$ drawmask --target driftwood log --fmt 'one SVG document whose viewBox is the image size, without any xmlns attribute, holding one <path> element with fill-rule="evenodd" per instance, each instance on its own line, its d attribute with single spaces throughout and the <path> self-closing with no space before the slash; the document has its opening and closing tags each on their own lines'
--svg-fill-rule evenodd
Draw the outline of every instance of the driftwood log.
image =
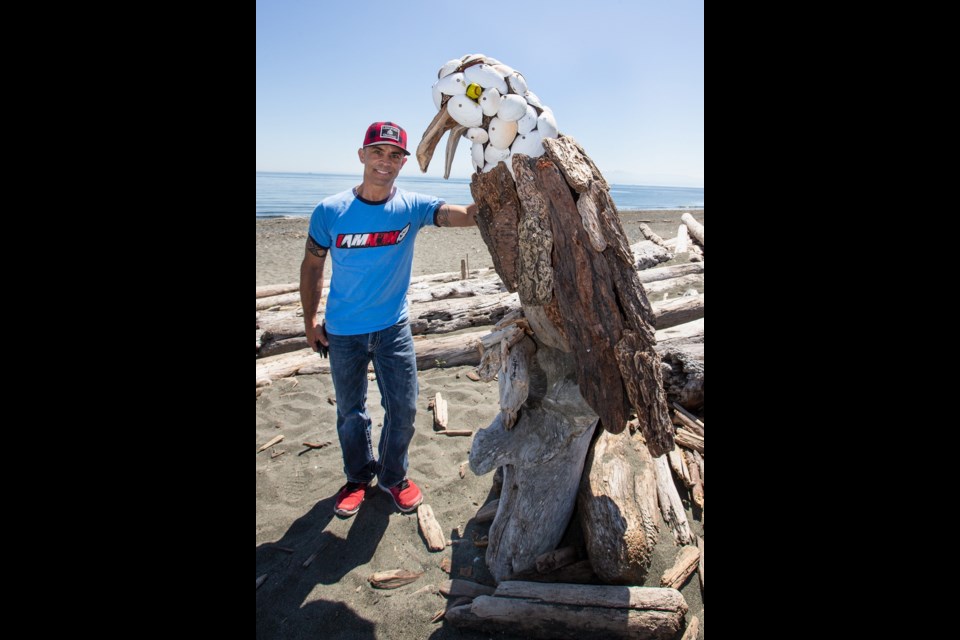
<svg viewBox="0 0 960 640">
<path fill-rule="evenodd" d="M 650 564 L 653 548 L 657 541 L 659 519 L 656 500 L 656 478 L 652 459 L 646 447 L 626 433 L 614 434 L 604 431 L 593 441 L 580 486 L 578 500 L 580 524 L 586 541 L 587 553 L 595 574 L 604 582 L 618 584 L 642 584 Z"/>
<path fill-rule="evenodd" d="M 477 270 L 473 280 L 467 283 L 456 281 L 454 274 L 439 274 L 428 279 L 421 277 L 411 284 L 408 295 L 411 330 L 414 335 L 441 334 L 477 327 L 487 327 L 522 309 L 518 294 L 505 291 L 498 275 L 491 270 Z M 302 317 L 298 306 L 291 305 L 283 306 L 277 305 L 269 310 L 258 310 L 257 327 L 257 358 L 267 357 L 302 349 L 304 332 Z M 661 301 L 652 303 L 656 327 L 660 329 L 689 321 L 703 316 L 703 296 L 693 298 L 675 298 L 666 302 Z M 644 283 L 670 281 L 656 286 L 660 288 L 679 289 L 679 277 L 704 272 L 702 263 L 657 268 L 638 272 L 638 278 Z M 541 307 L 528 306 L 523 309 L 532 325 L 545 316 Z M 543 319 L 537 326 L 540 339 L 550 344 L 551 325 Z M 559 348 L 559 338 L 554 348 Z M 286 285 L 275 285 L 281 289 Z"/>
<path fill-rule="evenodd" d="M 486 632 L 504 632 L 534 638 L 568 638 L 577 640 L 588 637 L 643 639 L 666 639 L 675 637 L 681 630 L 688 606 L 680 593 L 674 589 L 595 585 L 546 584 L 518 581 L 500 583 L 494 596 L 479 596 L 469 604 L 450 608 L 444 618 L 456 626 Z"/>
</svg>

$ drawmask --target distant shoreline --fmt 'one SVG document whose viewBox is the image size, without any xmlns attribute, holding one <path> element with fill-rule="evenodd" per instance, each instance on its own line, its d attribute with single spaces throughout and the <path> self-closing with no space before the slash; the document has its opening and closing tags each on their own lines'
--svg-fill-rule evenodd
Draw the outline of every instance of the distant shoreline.
<svg viewBox="0 0 960 640">
<path fill-rule="evenodd" d="M 642 209 L 634 208 L 618 208 L 618 212 L 622 214 L 627 213 L 633 214 L 647 211 L 661 213 L 676 212 L 696 214 L 700 214 L 704 213 L 704 207 L 669 207 L 665 208 L 646 208 Z M 255 219 L 260 220 L 294 219 L 309 218 L 311 214 L 270 214 L 268 215 L 257 215 Z"/>
</svg>

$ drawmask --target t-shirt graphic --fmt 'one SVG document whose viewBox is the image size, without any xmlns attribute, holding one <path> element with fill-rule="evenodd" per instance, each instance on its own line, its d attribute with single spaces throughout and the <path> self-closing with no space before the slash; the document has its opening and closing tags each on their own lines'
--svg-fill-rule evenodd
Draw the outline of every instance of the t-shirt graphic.
<svg viewBox="0 0 960 640">
<path fill-rule="evenodd" d="M 403 229 L 393 231 L 339 234 L 336 239 L 335 247 L 343 249 L 353 249 L 392 246 L 401 243 L 408 233 L 410 228 L 409 222 Z"/>
</svg>

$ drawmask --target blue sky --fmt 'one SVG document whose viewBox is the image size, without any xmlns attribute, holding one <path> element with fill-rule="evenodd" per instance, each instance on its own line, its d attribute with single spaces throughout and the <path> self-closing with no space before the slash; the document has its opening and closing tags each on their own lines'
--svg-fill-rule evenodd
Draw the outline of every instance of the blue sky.
<svg viewBox="0 0 960 640">
<path fill-rule="evenodd" d="M 487 54 L 523 73 L 528 85 L 554 113 L 560 131 L 577 139 L 611 183 L 703 187 L 704 173 L 703 0 L 556 0 L 552 2 L 478 2 L 463 4 L 425 0 L 404 3 L 369 0 L 325 2 L 274 0 L 257 2 L 257 171 L 362 173 L 356 154 L 367 126 L 377 120 L 391 120 L 406 128 L 412 152 L 436 112 L 430 92 L 441 64 L 469 53 Z M 469 141 L 461 140 L 450 177 L 468 178 L 471 171 Z M 427 175 L 441 178 L 446 137 L 439 144 Z M 423 176 L 412 157 L 400 175 Z"/>
</svg>

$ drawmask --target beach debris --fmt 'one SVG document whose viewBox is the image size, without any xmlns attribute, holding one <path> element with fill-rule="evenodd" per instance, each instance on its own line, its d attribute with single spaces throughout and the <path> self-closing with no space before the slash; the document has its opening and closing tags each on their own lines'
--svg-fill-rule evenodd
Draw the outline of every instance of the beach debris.
<svg viewBox="0 0 960 640">
<path fill-rule="evenodd" d="M 434 432 L 438 434 L 442 434 L 448 436 L 473 436 L 473 430 L 467 429 L 445 429 Z"/>
<path fill-rule="evenodd" d="M 431 620 L 431 624 L 439 621 L 445 616 L 446 608 L 436 611 Z"/>
<path fill-rule="evenodd" d="M 273 459 L 278 457 L 286 453 L 286 450 L 279 450 L 281 451 L 277 451 L 271 452 L 270 458 Z"/>
<path fill-rule="evenodd" d="M 464 462 L 459 465 L 459 476 L 462 480 L 463 479 L 465 478 L 466 470 L 467 464 L 468 466 L 468 461 Z"/>
<path fill-rule="evenodd" d="M 417 510 L 417 517 L 420 530 L 426 540 L 429 550 L 434 552 L 443 550 L 446 546 L 443 531 L 436 519 L 432 508 L 429 504 L 421 503 Z"/>
<path fill-rule="evenodd" d="M 439 590 L 440 594 L 447 597 L 456 598 L 463 597 L 474 598 L 483 595 L 493 595 L 496 590 L 494 587 L 484 585 L 471 581 L 456 579 L 452 579 L 440 584 Z"/>
<path fill-rule="evenodd" d="M 699 427 L 699 430 L 691 425 L 691 429 L 700 435 L 704 435 L 702 431 L 705 425 L 704 422 L 695 415 L 678 403 L 674 401 L 671 404 L 677 412 Z"/>
<path fill-rule="evenodd" d="M 330 405 L 334 405 L 336 404 L 336 400 L 331 396 L 328 396 L 327 401 Z"/>
<path fill-rule="evenodd" d="M 480 376 L 473 370 L 466 372 L 466 377 L 471 380 L 474 381 L 478 381 L 480 380 Z"/>
<path fill-rule="evenodd" d="M 686 463 L 682 456 L 680 448 L 676 446 L 672 450 L 667 453 L 669 463 L 676 477 L 682 482 L 685 487 L 690 488 L 693 486 L 688 468 Z"/>
<path fill-rule="evenodd" d="M 446 573 L 449 574 L 451 570 L 451 558 L 448 556 L 444 556 L 441 560 L 439 564 L 440 569 Z"/>
<path fill-rule="evenodd" d="M 443 398 L 441 393 L 438 391 L 434 398 L 432 407 L 434 415 L 434 430 L 445 430 L 448 425 L 448 408 L 447 401 Z"/>
<path fill-rule="evenodd" d="M 678 229 L 675 249 L 676 253 L 684 253 L 688 251 L 688 242 L 689 244 L 688 230 L 686 226 L 681 224 Z"/>
<path fill-rule="evenodd" d="M 695 615 L 693 615 L 688 623 L 686 628 L 680 640 L 697 640 L 699 633 L 699 618 Z"/>
<path fill-rule="evenodd" d="M 275 445 L 283 440 L 285 436 L 281 434 L 274 437 L 258 449 L 257 453 L 264 451 L 269 448 Z"/>
<path fill-rule="evenodd" d="M 302 455 L 311 451 L 315 449 L 321 449 L 328 446 L 333 443 L 329 441 L 320 443 L 304 442 L 301 444 L 306 448 L 302 450 L 298 453 L 298 456 L 302 456 Z"/>
<path fill-rule="evenodd" d="M 697 547 L 699 551 L 698 572 L 701 591 L 702 593 L 704 589 L 704 540 L 702 536 L 697 536 Z"/>
<path fill-rule="evenodd" d="M 426 172 L 435 150 L 444 134 L 450 131 L 445 158 L 444 179 L 449 178 L 452 163 L 461 137 L 471 140 L 471 160 L 476 173 L 487 173 L 503 161 L 512 175 L 513 170 L 510 158 L 514 154 L 523 154 L 533 158 L 543 155 L 545 151 L 542 141 L 546 138 L 557 138 L 559 134 L 554 114 L 529 88 L 523 74 L 483 54 L 470 54 L 443 64 L 438 72 L 438 79 L 430 89 L 437 113 L 425 132 L 415 154 L 422 172 Z"/>
<path fill-rule="evenodd" d="M 700 476 L 700 468 L 695 457 L 696 451 L 686 451 L 682 454 L 684 455 L 691 481 L 691 492 L 692 498 L 695 504 L 702 509 L 704 505 L 704 495 L 702 478 Z"/>
<path fill-rule="evenodd" d="M 704 225 L 700 224 L 690 213 L 685 213 L 681 216 L 681 220 L 689 231 L 692 240 L 703 250 L 704 248 Z"/>
<path fill-rule="evenodd" d="M 690 576 L 697 569 L 700 553 L 697 546 L 689 545 L 681 547 L 677 555 L 674 564 L 666 570 L 660 580 L 660 586 L 679 589 Z"/>
<path fill-rule="evenodd" d="M 676 432 L 676 443 L 686 448 L 695 450 L 703 454 L 704 452 L 704 438 L 695 434 L 688 430 L 683 428 L 678 428 Z"/>
<path fill-rule="evenodd" d="M 269 574 L 264 574 L 256 578 L 256 587 L 258 590 L 260 586 L 264 583 L 267 578 Z"/>
<path fill-rule="evenodd" d="M 674 638 L 679 635 L 688 606 L 681 593 L 675 589 L 616 585 L 568 584 L 548 584 L 525 581 L 505 581 L 500 583 L 492 597 L 476 597 L 469 606 L 449 606 L 445 613 L 445 620 L 458 628 L 482 631 L 485 636 L 504 631 L 512 636 L 534 638 L 558 638 L 557 629 L 562 629 L 566 637 L 576 638 L 599 637 L 614 639 L 641 638 Z"/>
<path fill-rule="evenodd" d="M 693 537 L 687 520 L 684 506 L 672 477 L 666 454 L 654 458 L 654 468 L 656 479 L 658 503 L 664 520 L 673 533 L 674 540 L 677 545 L 686 545 L 690 543 Z"/>
<path fill-rule="evenodd" d="M 386 571 L 376 572 L 367 578 L 373 587 L 381 589 L 393 589 L 410 583 L 416 580 L 423 575 L 424 571 L 416 572 L 403 569 L 395 569 Z"/>
<path fill-rule="evenodd" d="M 677 408 L 681 406 L 674 402 L 674 409 L 671 415 L 671 419 L 674 425 L 687 428 L 690 431 L 701 437 L 704 437 L 704 429 L 702 423 L 698 420 L 689 418 L 690 414 L 685 410 L 682 412 Z"/>
</svg>

